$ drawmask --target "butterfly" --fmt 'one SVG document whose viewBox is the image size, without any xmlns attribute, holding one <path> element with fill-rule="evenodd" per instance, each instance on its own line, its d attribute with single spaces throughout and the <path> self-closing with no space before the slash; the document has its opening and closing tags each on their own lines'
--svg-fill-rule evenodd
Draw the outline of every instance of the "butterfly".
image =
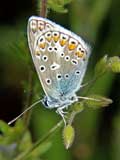
<svg viewBox="0 0 120 160">
<path fill-rule="evenodd" d="M 67 108 L 69 106 L 73 103 L 78 101 L 78 97 L 75 93 L 81 88 L 81 84 L 87 67 L 88 61 L 90 54 L 90 47 L 85 43 L 83 39 L 70 31 L 55 23 L 45 18 L 34 16 L 33 16 L 29 18 L 27 28 L 28 42 L 31 54 L 37 73 L 42 86 L 45 93 L 45 95 L 42 101 L 43 105 L 47 108 L 51 109 L 52 108 L 56 108 L 57 113 L 59 113 L 63 118 L 64 120 L 64 113 L 63 109 Z"/>
</svg>

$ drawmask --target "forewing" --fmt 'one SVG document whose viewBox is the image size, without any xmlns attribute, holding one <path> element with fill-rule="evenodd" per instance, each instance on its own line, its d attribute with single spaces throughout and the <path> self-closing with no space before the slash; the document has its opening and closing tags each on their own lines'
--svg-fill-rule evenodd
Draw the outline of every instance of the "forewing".
<svg viewBox="0 0 120 160">
<path fill-rule="evenodd" d="M 28 42 L 32 57 L 34 64 L 43 88 L 45 92 L 45 94 L 49 96 L 50 95 L 50 91 L 52 91 L 51 77 L 51 73 L 49 71 L 49 63 L 51 63 L 50 59 L 51 57 L 52 56 L 48 57 L 48 51 L 47 53 L 48 44 L 46 42 L 46 38 L 47 38 L 48 42 L 50 42 L 51 38 L 51 34 L 49 37 L 49 32 L 51 29 L 55 27 L 53 25 L 47 22 L 43 18 L 39 17 L 31 16 L 28 22 L 27 32 L 28 38 Z M 58 95 L 57 94 L 57 93 L 54 89 L 54 94 Z M 47 37 L 45 38 L 44 36 L 48 36 Z M 48 35 L 45 34 L 47 33 Z"/>
<path fill-rule="evenodd" d="M 39 17 L 32 17 L 29 19 L 28 26 L 28 40 L 31 53 L 38 75 L 46 95 L 58 99 L 62 96 L 67 97 L 74 95 L 74 94 L 80 87 L 86 68 L 90 52 L 89 48 L 82 39 L 73 33 L 54 23 L 46 19 Z"/>
</svg>

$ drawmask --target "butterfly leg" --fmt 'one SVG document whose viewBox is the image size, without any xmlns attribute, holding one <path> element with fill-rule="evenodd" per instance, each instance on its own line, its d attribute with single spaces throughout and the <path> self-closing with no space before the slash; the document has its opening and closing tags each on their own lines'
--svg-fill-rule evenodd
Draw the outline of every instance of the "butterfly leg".
<svg viewBox="0 0 120 160">
<path fill-rule="evenodd" d="M 102 101 L 101 100 L 90 97 L 77 96 L 78 99 L 90 100 L 100 102 L 98 101 Z"/>
<path fill-rule="evenodd" d="M 65 114 L 68 112 L 64 112 L 63 109 L 67 107 L 65 106 L 59 108 L 56 110 L 56 114 L 57 112 L 62 118 L 64 122 L 65 126 L 66 126 Z"/>
</svg>

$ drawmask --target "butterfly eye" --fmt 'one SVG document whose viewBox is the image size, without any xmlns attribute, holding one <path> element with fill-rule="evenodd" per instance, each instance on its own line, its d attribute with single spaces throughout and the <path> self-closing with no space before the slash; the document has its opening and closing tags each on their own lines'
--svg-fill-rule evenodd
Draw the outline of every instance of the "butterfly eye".
<svg viewBox="0 0 120 160">
<path fill-rule="evenodd" d="M 54 42 L 57 42 L 59 39 L 59 32 L 53 32 L 53 38 Z"/>
<path fill-rule="evenodd" d="M 46 82 L 49 86 L 52 82 L 51 79 L 47 78 L 46 81 Z"/>
<path fill-rule="evenodd" d="M 65 59 L 64 57 L 65 61 L 69 61 L 70 60 L 70 56 L 65 56 Z"/>
<path fill-rule="evenodd" d="M 73 65 L 78 65 L 78 61 L 76 59 L 72 59 L 71 62 Z"/>
<path fill-rule="evenodd" d="M 33 32 L 36 32 L 37 30 L 37 21 L 35 20 L 31 20 L 30 23 L 30 27 Z"/>
<path fill-rule="evenodd" d="M 48 42 L 50 42 L 52 38 L 51 33 L 52 32 L 48 32 L 45 34 L 45 38 L 46 38 Z"/>
<path fill-rule="evenodd" d="M 62 78 L 61 74 L 57 74 L 56 76 L 57 80 L 61 80 Z"/>
<path fill-rule="evenodd" d="M 68 46 L 69 51 L 70 50 L 74 50 L 77 46 L 78 42 L 72 38 L 70 38 Z"/>
<path fill-rule="evenodd" d="M 38 27 L 41 32 L 44 28 L 44 22 L 42 21 L 38 21 Z"/>
<path fill-rule="evenodd" d="M 41 72 L 45 72 L 46 69 L 44 65 L 41 65 L 39 68 Z"/>
<path fill-rule="evenodd" d="M 59 43 L 60 43 L 61 46 L 63 46 L 67 43 L 68 37 L 67 35 L 63 34 L 61 34 Z"/>
<path fill-rule="evenodd" d="M 47 62 L 48 61 L 48 57 L 45 55 L 43 55 L 42 58 L 43 61 Z"/>
<path fill-rule="evenodd" d="M 76 70 L 75 73 L 76 75 L 80 75 L 81 71 L 80 73 L 80 70 Z"/>
</svg>

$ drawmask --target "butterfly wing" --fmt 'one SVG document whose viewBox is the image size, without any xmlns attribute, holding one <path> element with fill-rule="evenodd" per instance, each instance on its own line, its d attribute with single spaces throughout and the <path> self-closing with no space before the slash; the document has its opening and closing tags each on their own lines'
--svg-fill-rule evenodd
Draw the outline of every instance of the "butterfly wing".
<svg viewBox="0 0 120 160">
<path fill-rule="evenodd" d="M 51 75 L 48 74 L 50 74 L 49 63 L 51 63 L 51 61 L 50 59 L 52 58 L 50 54 L 48 55 L 49 52 L 47 52 L 48 44 L 46 42 L 46 38 L 47 38 L 48 42 L 52 41 L 51 40 L 51 32 L 49 34 L 49 30 L 50 30 L 55 27 L 49 23 L 45 22 L 46 21 L 42 18 L 33 16 L 29 19 L 28 24 L 27 32 L 28 38 L 28 42 L 32 57 L 36 70 L 38 74 L 39 80 L 40 78 L 41 83 L 46 95 L 49 96 L 50 96 L 50 91 L 52 91 L 53 89 L 51 83 Z M 55 90 L 54 90 L 54 94 L 58 95 L 57 94 L 57 92 L 55 94 Z M 44 36 L 46 36 L 47 37 L 45 38 Z M 49 59 L 48 57 L 49 55 Z M 50 51 L 50 48 L 49 49 Z"/>
<path fill-rule="evenodd" d="M 35 67 L 37 71 L 41 83 L 46 95 L 55 99 L 61 100 L 61 96 L 62 97 L 64 101 L 66 99 L 73 96 L 78 89 L 79 89 L 83 79 L 87 65 L 88 59 L 90 55 L 90 51 L 89 48 L 85 42 L 79 37 L 73 33 L 62 27 L 44 18 L 32 16 L 29 20 L 28 23 L 28 40 L 29 46 Z"/>
</svg>

